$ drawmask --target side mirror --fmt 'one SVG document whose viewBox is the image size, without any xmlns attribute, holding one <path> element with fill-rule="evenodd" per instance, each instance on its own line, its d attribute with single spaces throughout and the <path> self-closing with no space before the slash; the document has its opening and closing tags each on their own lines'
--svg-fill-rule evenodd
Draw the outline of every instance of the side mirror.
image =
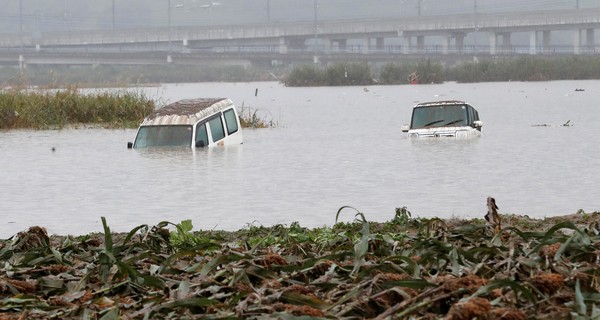
<svg viewBox="0 0 600 320">
<path fill-rule="evenodd" d="M 479 120 L 473 122 L 473 127 L 477 128 L 481 128 L 483 126 L 483 122 Z"/>
<path fill-rule="evenodd" d="M 197 142 L 196 140 L 195 147 L 197 148 L 201 148 L 205 147 L 205 142 L 202 140 L 198 140 Z"/>
<path fill-rule="evenodd" d="M 408 132 L 409 130 L 409 125 L 407 124 L 405 124 L 401 126 L 401 131 L 404 132 Z"/>
<path fill-rule="evenodd" d="M 134 148 L 133 147 L 133 143 L 132 142 L 128 142 L 127 144 L 127 148 L 130 149 Z"/>
</svg>

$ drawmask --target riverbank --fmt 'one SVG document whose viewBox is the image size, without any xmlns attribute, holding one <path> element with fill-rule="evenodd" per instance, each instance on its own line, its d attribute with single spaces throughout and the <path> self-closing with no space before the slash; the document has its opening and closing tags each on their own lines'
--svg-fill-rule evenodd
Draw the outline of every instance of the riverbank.
<svg viewBox="0 0 600 320">
<path fill-rule="evenodd" d="M 451 81 L 463 83 L 517 81 L 536 81 L 597 79 L 600 72 L 600 57 L 592 55 L 538 56 L 525 55 L 514 55 L 481 56 L 468 61 L 449 64 L 437 59 L 400 59 L 396 62 L 382 64 L 362 59 L 324 65 L 311 63 L 288 66 L 266 67 L 169 65 L 163 66 L 116 66 L 110 65 L 88 66 L 29 66 L 24 70 L 6 67 L 0 75 L 0 88 L 11 87 L 36 87 L 42 89 L 53 89 L 69 87 L 75 84 L 82 88 L 120 88 L 136 86 L 154 86 L 161 83 L 238 82 L 280 81 L 289 87 L 320 86 L 360 86 L 376 84 L 382 85 L 439 83 Z"/>
<path fill-rule="evenodd" d="M 527 55 L 515 57 L 494 57 L 451 65 L 447 65 L 428 59 L 416 62 L 402 63 L 389 63 L 382 66 L 378 66 L 364 62 L 357 62 L 339 63 L 325 66 L 313 65 L 304 65 L 293 68 L 281 81 L 287 86 L 293 87 L 314 86 L 348 86 L 363 85 L 433 84 L 451 81 L 462 83 L 489 82 L 522 81 L 578 80 L 591 79 L 597 79 L 600 72 L 600 56 L 535 57 Z"/>
<path fill-rule="evenodd" d="M 163 222 L 153 226 L 142 225 L 125 234 L 113 234 L 103 217 L 104 233 L 79 236 L 48 236 L 42 227 L 34 227 L 0 243 L 1 274 L 0 279 L 0 303 L 5 319 L 58 317 L 67 319 L 103 317 L 108 319 L 143 317 L 171 319 L 203 318 L 257 319 L 266 316 L 286 319 L 295 316 L 347 319 L 368 318 L 468 319 L 591 318 L 600 311 L 596 306 L 600 301 L 599 271 L 600 213 L 579 212 L 573 215 L 543 219 L 532 219 L 525 216 L 503 215 L 501 231 L 482 220 L 412 218 L 407 208 L 398 208 L 392 220 L 382 223 L 369 222 L 363 214 L 350 207 L 341 207 L 336 217 L 355 216 L 354 223 L 338 223 L 331 227 L 307 229 L 294 222 L 289 226 L 252 226 L 233 232 L 210 230 L 194 231 L 191 220 L 175 224 Z"/>
</svg>

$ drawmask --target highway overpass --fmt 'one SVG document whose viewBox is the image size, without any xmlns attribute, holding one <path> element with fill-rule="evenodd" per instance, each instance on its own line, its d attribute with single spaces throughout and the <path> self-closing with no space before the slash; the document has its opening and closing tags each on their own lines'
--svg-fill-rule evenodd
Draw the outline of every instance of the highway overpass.
<svg viewBox="0 0 600 320">
<path fill-rule="evenodd" d="M 600 9 L 574 9 L 515 13 L 485 13 L 351 20 L 319 20 L 289 23 L 271 23 L 247 25 L 149 28 L 109 30 L 89 30 L 43 33 L 37 37 L 24 33 L 0 34 L 0 63 L 81 64 L 123 63 L 132 64 L 185 63 L 206 61 L 244 64 L 263 59 L 271 59 L 272 63 L 281 63 L 287 59 L 312 59 L 316 62 L 331 56 L 337 58 L 391 59 L 397 56 L 482 54 L 491 55 L 514 54 L 598 54 L 595 29 L 600 28 Z M 526 42 L 514 43 L 515 34 Z M 559 43 L 555 37 L 560 32 L 563 43 Z M 569 39 L 564 44 L 565 33 Z"/>
</svg>

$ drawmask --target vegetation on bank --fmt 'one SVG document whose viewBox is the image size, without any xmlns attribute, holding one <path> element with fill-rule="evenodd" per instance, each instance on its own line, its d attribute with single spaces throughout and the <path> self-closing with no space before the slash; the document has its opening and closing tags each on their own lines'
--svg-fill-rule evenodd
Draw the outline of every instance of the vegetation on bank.
<svg viewBox="0 0 600 320">
<path fill-rule="evenodd" d="M 406 84 L 420 84 L 441 83 L 447 81 L 464 82 L 517 81 L 579 80 L 600 78 L 600 57 L 594 56 L 575 56 L 556 58 L 526 56 L 517 58 L 502 58 L 463 63 L 449 66 L 427 60 L 405 63 L 389 63 L 378 69 L 370 67 L 365 63 L 342 63 L 321 67 L 313 65 L 307 65 L 296 67 L 281 81 L 287 86 L 307 86 L 366 85 L 376 83 L 385 85 Z M 349 70 L 353 72 L 344 72 Z"/>
<path fill-rule="evenodd" d="M 303 65 L 293 69 L 285 78 L 282 82 L 287 86 L 331 86 L 354 85 L 370 85 L 374 83 L 368 63 L 336 63 L 323 68 L 313 65 Z"/>
<path fill-rule="evenodd" d="M 0 129 L 30 128 L 35 129 L 47 129 L 62 128 L 68 125 L 92 124 L 110 128 L 137 127 L 144 117 L 154 110 L 155 102 L 149 99 L 141 92 L 122 91 L 118 92 L 100 92 L 89 94 L 80 93 L 76 88 L 71 87 L 64 90 L 41 91 L 33 90 L 16 90 L 0 91 Z"/>
<path fill-rule="evenodd" d="M 503 216 L 505 227 L 499 231 L 476 219 L 471 221 L 412 218 L 407 208 L 398 208 L 390 221 L 383 223 L 369 222 L 362 213 L 351 207 L 343 207 L 336 213 L 336 222 L 340 216 L 356 217 L 354 222 L 313 229 L 304 228 L 297 223 L 269 227 L 253 226 L 234 232 L 215 231 L 194 231 L 190 220 L 176 224 L 162 222 L 154 226 L 140 225 L 126 234 L 113 234 L 103 217 L 104 233 L 75 237 L 49 237 L 43 228 L 35 227 L 0 242 L 0 305 L 4 319 L 134 319 L 261 319 L 269 317 L 283 319 L 441 319 L 517 319 L 551 318 L 596 319 L 600 313 L 600 212 L 583 213 L 541 221 L 517 216 Z"/>
<path fill-rule="evenodd" d="M 17 68 L 6 67 L 1 69 L 0 76 L 0 87 L 12 86 L 19 87 L 36 86 L 46 88 L 62 88 L 76 83 L 81 87 L 125 87 L 163 83 L 226 82 L 240 82 L 276 80 L 271 70 L 263 70 L 251 67 L 239 66 L 200 66 L 178 65 L 154 65 L 132 66 L 111 65 L 85 66 L 40 66 L 32 65 L 21 71 Z"/>
<path fill-rule="evenodd" d="M 534 81 L 596 79 L 600 78 L 600 57 L 583 55 L 556 57 L 522 55 L 517 57 L 509 56 L 498 56 L 448 65 L 428 59 L 418 61 L 400 58 L 397 62 L 382 65 L 365 61 L 353 62 L 335 63 L 324 66 L 313 64 L 300 65 L 291 69 L 283 67 L 230 66 L 206 65 L 191 66 L 187 65 L 123 66 L 108 65 L 88 66 L 40 66 L 32 65 L 22 70 L 15 67 L 2 67 L 0 74 L 0 87 L 21 87 L 36 86 L 40 88 L 64 88 L 76 83 L 81 87 L 115 87 L 146 86 L 161 83 L 230 82 L 267 81 L 279 80 L 287 86 L 338 86 L 382 84 L 386 85 L 415 83 L 428 84 L 448 81 L 467 82 L 506 81 Z"/>
</svg>

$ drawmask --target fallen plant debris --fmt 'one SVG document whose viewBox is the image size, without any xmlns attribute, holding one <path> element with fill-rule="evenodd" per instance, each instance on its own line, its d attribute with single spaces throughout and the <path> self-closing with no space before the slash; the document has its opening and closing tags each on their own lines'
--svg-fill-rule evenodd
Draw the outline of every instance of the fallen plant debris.
<svg viewBox="0 0 600 320">
<path fill-rule="evenodd" d="M 276 225 L 271 227 L 251 226 L 234 232 L 216 231 L 193 231 L 190 220 L 177 224 L 162 222 L 154 226 L 140 225 L 126 234 L 112 233 L 103 217 L 104 233 L 81 236 L 48 236 L 44 228 L 36 226 L 0 242 L 0 319 L 309 319 L 532 319 L 537 318 L 570 319 L 597 319 L 600 315 L 600 212 L 584 213 L 538 220 L 516 215 L 503 215 L 503 228 L 499 230 L 480 219 L 465 220 L 412 218 L 407 208 L 398 208 L 393 219 L 384 223 L 368 222 L 363 214 L 351 207 L 341 207 L 336 216 L 354 210 L 356 221 L 351 223 L 337 223 L 330 227 L 307 229 L 294 222 L 290 226 Z"/>
</svg>

